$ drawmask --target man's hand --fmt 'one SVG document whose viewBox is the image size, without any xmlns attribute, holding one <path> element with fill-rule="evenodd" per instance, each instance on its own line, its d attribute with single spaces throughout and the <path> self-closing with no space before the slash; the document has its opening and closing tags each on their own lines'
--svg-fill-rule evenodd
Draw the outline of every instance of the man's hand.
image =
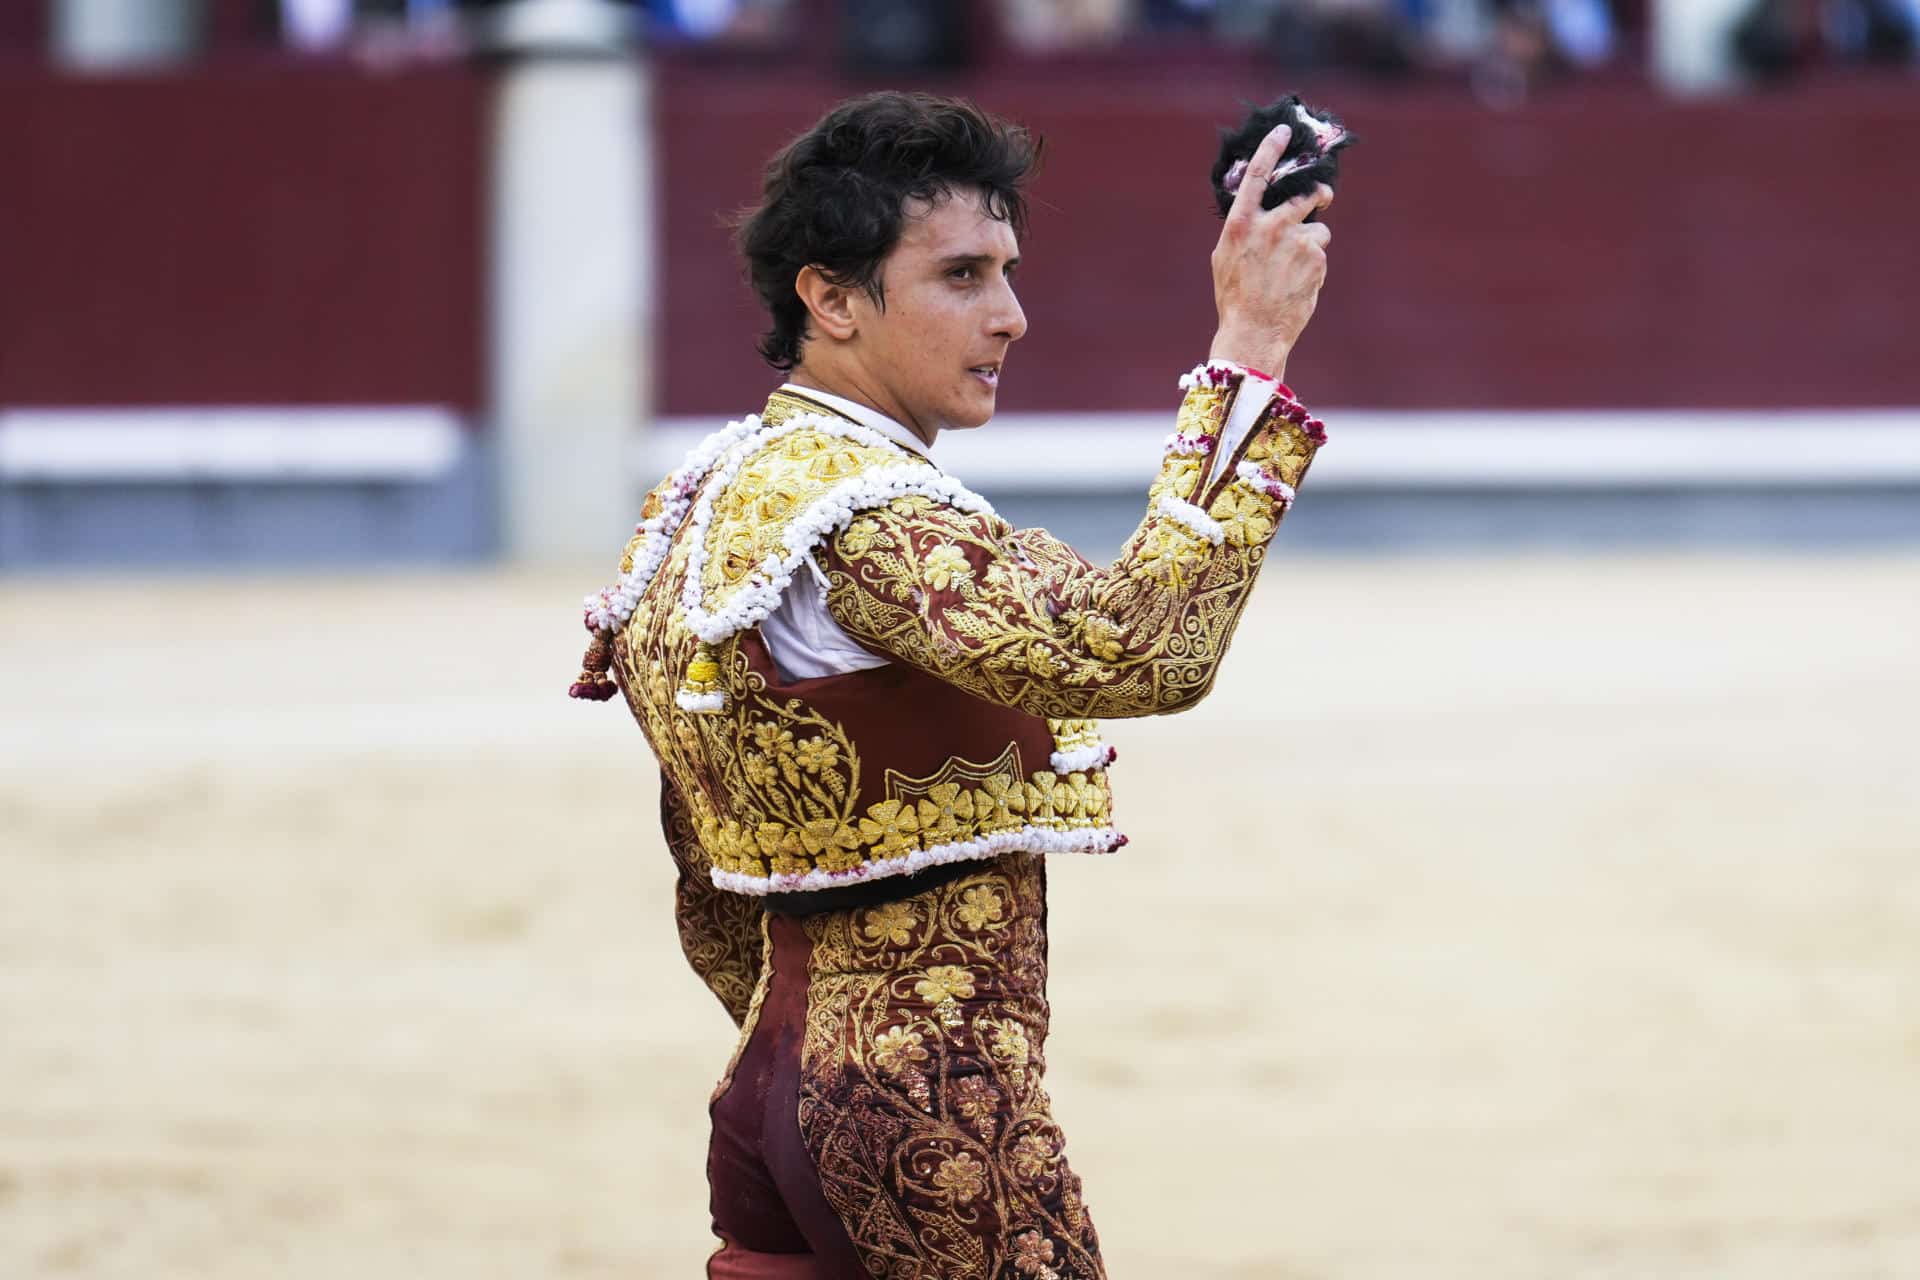
<svg viewBox="0 0 1920 1280">
<path fill-rule="evenodd" d="M 1218 322 L 1209 358 L 1234 361 L 1284 380 L 1287 357 L 1314 312 L 1327 267 L 1326 248 L 1332 233 L 1324 223 L 1306 221 L 1308 215 L 1331 204 L 1334 191 L 1323 184 L 1314 191 L 1264 211 L 1260 200 L 1289 140 L 1289 127 L 1283 124 L 1265 138 L 1249 163 L 1211 258 Z"/>
</svg>

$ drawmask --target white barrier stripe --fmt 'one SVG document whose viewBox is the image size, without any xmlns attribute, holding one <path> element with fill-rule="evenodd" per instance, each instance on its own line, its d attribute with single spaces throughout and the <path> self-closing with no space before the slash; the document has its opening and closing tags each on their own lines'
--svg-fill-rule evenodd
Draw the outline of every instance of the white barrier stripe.
<svg viewBox="0 0 1920 1280">
<path fill-rule="evenodd" d="M 0 480 L 53 482 L 330 481 L 432 481 L 451 471 L 471 447 L 460 415 L 442 406 L 337 406 L 120 409 L 16 409 L 0 411 Z"/>
<path fill-rule="evenodd" d="M 1314 493 L 1391 489 L 1653 489 L 1715 487 L 1902 486 L 1920 483 L 1920 408 L 1768 411 L 1652 411 L 1416 412 L 1328 409 L 1321 414 L 1335 438 L 1316 456 L 1306 490 Z M 975 489 L 1003 492 L 1144 492 L 1157 471 L 1173 410 L 1162 412 L 1007 414 L 978 430 L 945 432 L 932 450 L 937 464 Z M 711 428 L 709 419 L 665 418 L 634 454 L 636 477 L 658 478 L 676 464 L 687 445 Z"/>
</svg>

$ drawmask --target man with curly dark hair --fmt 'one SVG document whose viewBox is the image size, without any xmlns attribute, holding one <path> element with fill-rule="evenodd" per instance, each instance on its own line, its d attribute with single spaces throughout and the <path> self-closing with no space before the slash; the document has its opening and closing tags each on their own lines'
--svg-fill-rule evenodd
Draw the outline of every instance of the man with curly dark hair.
<svg viewBox="0 0 1920 1280">
<path fill-rule="evenodd" d="M 649 495 L 616 584 L 587 600 L 591 642 L 576 697 L 624 696 L 660 762 L 663 827 L 678 869 L 677 916 L 686 956 L 743 1030 L 714 1100 L 709 1165 L 718 1277 L 1095 1277 L 1103 1274 L 1097 1239 L 1043 1087 L 1047 965 L 1044 854 L 1117 850 L 1100 717 L 1170 713 L 1206 695 L 1274 533 L 1324 433 L 1279 379 L 1323 282 L 1328 228 L 1307 218 L 1332 199 L 1329 188 L 1261 208 L 1290 132 L 1278 127 L 1250 158 L 1211 259 L 1219 322 L 1208 359 L 1190 372 L 1145 518 L 1114 565 L 1094 566 L 1042 530 L 1013 528 L 929 458 L 938 433 L 987 423 L 1009 349 L 1027 329 L 1013 286 L 1036 140 L 962 101 L 886 92 L 843 103 L 775 157 L 738 237 L 753 286 L 772 318 L 760 351 L 790 377 L 762 410 L 715 433 Z"/>
</svg>

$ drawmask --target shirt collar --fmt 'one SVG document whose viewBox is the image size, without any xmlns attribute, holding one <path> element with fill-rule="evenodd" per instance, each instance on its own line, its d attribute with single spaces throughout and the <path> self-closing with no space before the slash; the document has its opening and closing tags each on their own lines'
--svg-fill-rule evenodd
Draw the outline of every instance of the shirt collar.
<svg viewBox="0 0 1920 1280">
<path fill-rule="evenodd" d="M 779 390 L 791 396 L 819 403 L 848 418 L 879 433 L 932 462 L 928 444 L 908 428 L 875 409 L 824 391 L 787 382 Z"/>
</svg>

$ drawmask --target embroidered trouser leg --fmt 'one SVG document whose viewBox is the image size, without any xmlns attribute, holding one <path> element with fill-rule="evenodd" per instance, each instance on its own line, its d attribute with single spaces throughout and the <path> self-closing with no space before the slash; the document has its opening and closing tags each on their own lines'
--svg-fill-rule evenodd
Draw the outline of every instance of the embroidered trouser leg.
<svg viewBox="0 0 1920 1280">
<path fill-rule="evenodd" d="M 1042 1084 L 1047 1021 L 1044 871 L 1039 857 L 1017 854 L 899 903 L 792 919 L 769 917 L 771 974 L 732 1079 L 716 1102 L 713 1176 L 716 1232 L 743 1245 L 813 1253 L 819 1275 L 930 1280 L 969 1277 L 1095 1280 L 1103 1275 L 1097 1241 Z"/>
<path fill-rule="evenodd" d="M 716 1094 L 709 1164 L 715 1230 L 726 1246 L 711 1264 L 710 1276 L 885 1277 L 913 1280 L 979 1277 L 1094 1280 L 1103 1275 L 1097 1242 L 1042 1084 L 1047 1017 L 1044 872 L 1040 858 L 1019 854 L 911 898 L 870 908 L 767 921 L 768 958 L 735 1062 Z"/>
</svg>

